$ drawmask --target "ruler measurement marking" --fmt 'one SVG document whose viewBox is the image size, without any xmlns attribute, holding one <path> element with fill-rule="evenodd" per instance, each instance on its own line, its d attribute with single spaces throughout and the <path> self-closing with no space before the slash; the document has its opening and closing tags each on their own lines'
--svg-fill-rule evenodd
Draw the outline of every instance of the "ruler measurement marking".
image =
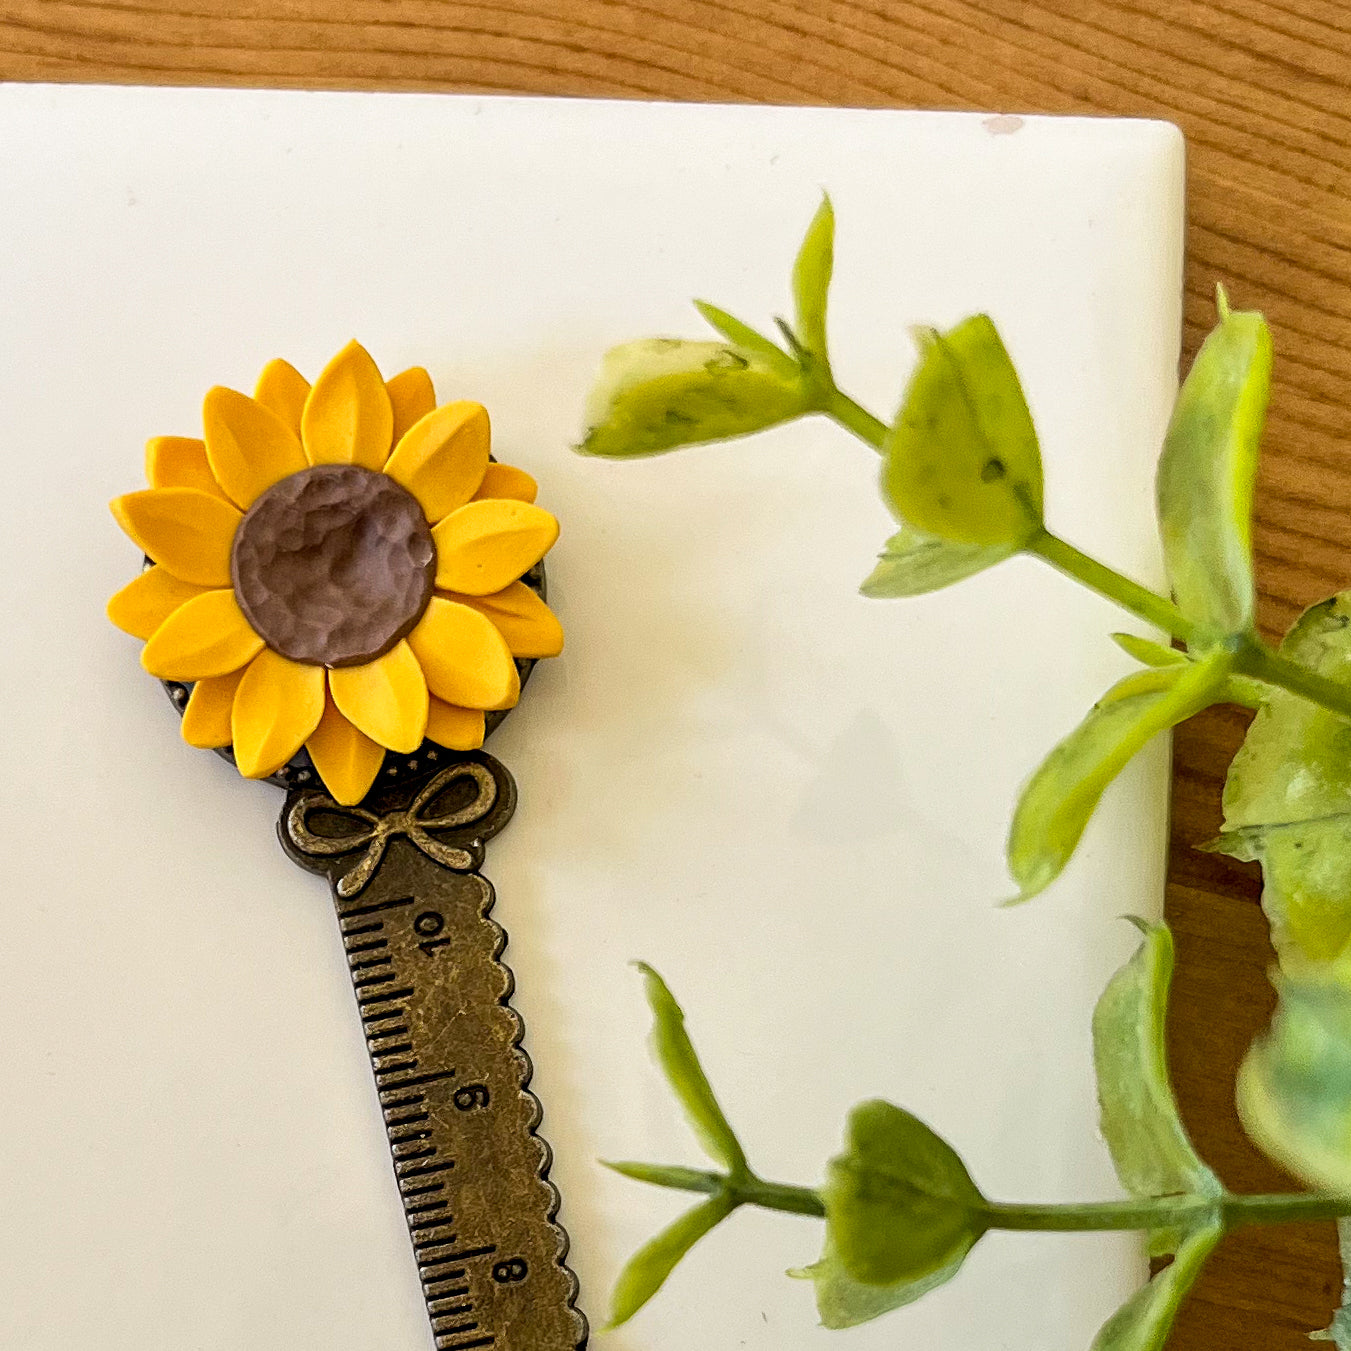
<svg viewBox="0 0 1351 1351">
<path fill-rule="evenodd" d="M 386 1030 L 377 1031 L 372 1028 L 367 1030 L 367 1041 L 373 1041 L 387 1039 L 391 1037 L 400 1036 L 411 1036 L 410 1028 L 405 1024 L 401 1023 Z"/>
<path fill-rule="evenodd" d="M 428 1194 L 444 1190 L 444 1183 L 440 1182 L 433 1183 L 416 1189 L 405 1189 L 400 1181 L 400 1189 L 404 1198 Z"/>
<path fill-rule="evenodd" d="M 395 1002 L 400 999 L 411 996 L 416 992 L 411 987 L 407 987 L 377 995 L 373 994 L 363 996 L 358 998 L 357 1003 L 364 1008 L 374 1004 Z"/>
<path fill-rule="evenodd" d="M 406 1010 L 396 1008 L 392 1010 L 381 1012 L 372 1011 L 361 1014 L 361 1022 L 373 1025 L 394 1018 L 401 1018 L 407 1016 Z M 370 1036 L 370 1028 L 367 1028 L 367 1035 Z"/>
<path fill-rule="evenodd" d="M 345 940 L 345 948 L 350 957 L 364 953 L 376 951 L 382 948 L 388 948 L 388 940 L 381 938 L 373 939 L 363 943 L 354 943 L 349 940 L 356 935 L 346 935 Z M 383 928 L 382 924 L 378 927 Z"/>
<path fill-rule="evenodd" d="M 387 1093 L 407 1087 L 423 1085 L 455 1077 L 456 1070 L 445 1070 L 428 1072 L 424 1074 L 410 1077 L 391 1084 L 381 1086 L 378 1091 L 382 1099 Z M 377 1079 L 383 1076 L 384 1071 L 377 1075 Z"/>
<path fill-rule="evenodd" d="M 467 1261 L 476 1258 L 491 1255 L 497 1251 L 496 1245 L 491 1244 L 461 1251 L 430 1265 L 441 1265 L 445 1263 L 456 1261 Z"/>
<path fill-rule="evenodd" d="M 432 1305 L 444 1303 L 448 1300 L 466 1297 L 469 1293 L 469 1288 L 464 1286 L 439 1297 L 428 1299 L 429 1312 Z M 448 1314 L 472 1311 L 472 1305 L 458 1306 L 438 1312 L 433 1313 L 433 1317 L 439 1317 Z"/>
<path fill-rule="evenodd" d="M 449 1333 L 438 1334 L 435 1339 L 440 1351 L 473 1351 L 477 1348 L 485 1348 L 494 1344 L 495 1339 L 492 1334 L 464 1342 L 454 1343 L 443 1341 L 444 1337 L 457 1336 L 460 1332 L 469 1329 L 457 1329 Z"/>
<path fill-rule="evenodd" d="M 359 961 L 349 962 L 349 968 L 354 972 L 379 966 L 391 965 L 393 961 L 392 957 L 388 955 L 369 957 Z"/>
<path fill-rule="evenodd" d="M 410 1224 L 410 1231 L 435 1227 L 451 1223 L 454 1217 L 449 1212 L 445 1210 L 446 1202 L 441 1201 L 420 1204 L 415 1207 L 406 1207 L 405 1213 L 410 1222 L 416 1214 L 425 1214 L 430 1215 L 428 1219 L 416 1225 Z M 430 1213 L 434 1211 L 445 1211 L 444 1215 L 439 1218 L 431 1218 Z"/>
<path fill-rule="evenodd" d="M 472 1303 L 464 1303 L 432 1316 L 433 1331 L 441 1335 L 453 1335 L 464 1331 L 477 1329 L 477 1323 L 468 1327 L 462 1326 L 455 1326 L 444 1329 L 438 1329 L 437 1325 L 443 1322 L 474 1313 L 474 1307 Z"/>
<path fill-rule="evenodd" d="M 458 1268 L 439 1277 L 423 1279 L 422 1284 L 429 1298 L 446 1297 L 456 1292 L 452 1291 L 445 1292 L 440 1296 L 430 1296 L 430 1290 L 433 1285 L 443 1285 L 450 1281 L 464 1280 L 466 1273 L 464 1268 Z M 469 1287 L 465 1287 L 466 1292 Z"/>
<path fill-rule="evenodd" d="M 436 1164 L 428 1164 L 409 1169 L 401 1174 L 402 1178 L 433 1176 L 439 1173 L 448 1172 L 454 1168 L 454 1161 L 446 1161 Z M 417 1226 L 420 1228 L 436 1226 Z M 448 1220 L 441 1223 L 449 1223 Z"/>
<path fill-rule="evenodd" d="M 367 916 L 412 905 L 414 901 L 414 897 L 401 897 L 367 904 L 342 911 L 339 917 L 343 920 Z"/>
<path fill-rule="evenodd" d="M 432 1266 L 443 1260 L 455 1260 L 456 1254 L 449 1258 L 440 1259 L 429 1256 L 435 1250 L 445 1248 L 453 1248 L 457 1237 L 452 1235 L 450 1239 L 434 1240 L 427 1240 L 414 1244 L 414 1251 L 419 1255 L 418 1260 L 420 1265 Z"/>
<path fill-rule="evenodd" d="M 381 931 L 384 927 L 383 921 L 376 920 L 366 924 L 357 926 L 353 926 L 339 916 L 344 936 L 344 941 L 350 938 Z"/>
<path fill-rule="evenodd" d="M 424 1148 L 416 1151 L 410 1151 L 395 1158 L 396 1170 L 404 1163 L 411 1162 L 421 1158 L 427 1158 L 435 1155 L 439 1152 L 437 1144 L 433 1143 Z M 400 1169 L 399 1176 L 410 1176 L 415 1170 L 410 1169 Z"/>
<path fill-rule="evenodd" d="M 370 986 L 387 983 L 397 978 L 397 972 L 392 969 L 388 973 L 372 973 L 364 975 L 353 981 L 353 989 L 360 990 Z M 388 964 L 390 959 L 383 959 L 383 964 Z"/>
<path fill-rule="evenodd" d="M 453 1221 L 453 1217 L 449 1216 L 443 1219 L 430 1221 L 415 1225 L 410 1225 L 410 1234 L 428 1230 L 434 1230 L 440 1228 L 448 1228 Z"/>
<path fill-rule="evenodd" d="M 404 1054 L 413 1051 L 413 1042 L 406 1041 L 382 1048 L 377 1050 L 373 1049 L 375 1055 L 379 1057 L 385 1057 Z M 367 1039 L 372 1041 L 379 1040 L 398 1034 L 393 1031 L 382 1033 Z"/>
</svg>

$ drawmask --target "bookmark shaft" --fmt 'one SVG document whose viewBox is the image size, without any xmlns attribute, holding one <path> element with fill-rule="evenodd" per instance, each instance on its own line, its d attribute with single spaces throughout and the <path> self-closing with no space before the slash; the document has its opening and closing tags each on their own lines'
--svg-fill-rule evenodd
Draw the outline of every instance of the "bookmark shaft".
<svg viewBox="0 0 1351 1351">
<path fill-rule="evenodd" d="M 438 1351 L 573 1351 L 586 1343 L 586 1322 L 575 1306 L 577 1280 L 565 1264 L 567 1236 L 555 1220 L 559 1195 L 548 1179 L 551 1151 L 537 1132 L 542 1109 L 528 1087 L 532 1068 L 521 1043 L 523 1024 L 509 1003 L 515 982 L 501 958 L 507 935 L 491 917 L 494 889 L 479 873 L 485 840 L 504 826 L 515 804 L 514 784 L 500 763 L 481 753 L 454 763 L 423 784 L 384 790 L 359 809 L 340 807 L 320 793 L 291 793 L 279 825 L 284 848 L 299 864 L 329 878 L 388 1137 L 395 1173 Z"/>
</svg>

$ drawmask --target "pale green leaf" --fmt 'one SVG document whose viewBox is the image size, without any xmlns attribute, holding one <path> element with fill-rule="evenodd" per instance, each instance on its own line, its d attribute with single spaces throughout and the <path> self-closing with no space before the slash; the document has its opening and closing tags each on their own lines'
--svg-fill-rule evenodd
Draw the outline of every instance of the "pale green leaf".
<svg viewBox="0 0 1351 1351">
<path fill-rule="evenodd" d="M 833 271 L 835 224 L 833 208 L 828 195 L 824 197 L 808 228 L 793 267 L 792 284 L 795 303 L 795 336 L 827 382 L 830 371 L 826 329 L 828 292 Z"/>
<path fill-rule="evenodd" d="M 1148 667 L 1130 673 L 1105 692 L 1096 705 L 1096 709 L 1102 709 L 1111 704 L 1133 699 L 1137 696 L 1149 694 L 1163 694 L 1171 692 L 1182 677 L 1188 664 L 1184 663 L 1181 668 L 1176 666 Z"/>
<path fill-rule="evenodd" d="M 1194 659 L 1182 651 L 1127 633 L 1115 633 L 1110 636 L 1124 651 L 1150 668 L 1163 668 L 1185 665 Z M 1216 702 L 1232 703 L 1253 709 L 1262 707 L 1271 687 L 1256 679 L 1231 672 Z"/>
<path fill-rule="evenodd" d="M 1295 694 L 1273 688 L 1263 711 L 1258 715 L 1230 769 L 1224 793 L 1225 829 L 1240 829 L 1291 823 L 1351 812 L 1351 721 Z M 1301 615 L 1280 646 L 1280 655 L 1331 679 L 1351 685 L 1351 591 L 1311 606 Z"/>
<path fill-rule="evenodd" d="M 711 1191 L 715 1189 L 710 1183 L 712 1176 L 706 1172 L 678 1165 L 664 1165 L 632 1161 L 600 1160 L 602 1166 L 630 1179 L 657 1186 L 687 1191 Z"/>
<path fill-rule="evenodd" d="M 1156 489 L 1158 515 L 1168 573 L 1180 608 L 1187 616 L 1217 635 L 1247 631 L 1252 627 L 1255 597 L 1252 563 L 1252 502 L 1260 441 L 1270 385 L 1273 346 L 1269 329 L 1259 312 L 1229 312 L 1226 305 L 1217 324 L 1200 349 L 1179 394 L 1169 426 L 1159 464 Z"/>
<path fill-rule="evenodd" d="M 817 1309 L 823 1326 L 829 1329 L 842 1329 L 856 1326 L 916 1301 L 953 1278 L 960 1269 L 971 1244 L 964 1246 L 950 1262 L 914 1280 L 902 1280 L 889 1285 L 866 1284 L 851 1278 L 840 1259 L 828 1234 L 820 1260 L 811 1266 L 788 1274 L 814 1281 Z"/>
<path fill-rule="evenodd" d="M 1260 861 L 1263 869 L 1262 905 L 1270 924 L 1272 941 L 1284 970 L 1293 971 L 1339 959 L 1351 944 L 1351 815 L 1345 814 L 1295 823 L 1223 832 L 1214 848 L 1243 861 Z"/>
<path fill-rule="evenodd" d="M 683 1011 L 658 973 L 646 963 L 636 963 L 644 976 L 647 999 L 654 1018 L 651 1040 L 653 1054 L 672 1088 L 705 1152 L 734 1176 L 744 1176 L 748 1170 L 744 1151 L 718 1103 L 685 1029 Z"/>
<path fill-rule="evenodd" d="M 1136 672 L 1108 693 L 1069 736 L 1056 746 L 1035 772 L 1021 795 L 1011 826 L 1007 849 L 1010 873 L 1020 888 L 1020 901 L 1032 898 L 1057 878 L 1070 859 L 1106 787 L 1154 736 L 1176 725 L 1209 704 L 1226 679 L 1232 659 L 1220 651 L 1197 663 Z"/>
<path fill-rule="evenodd" d="M 1341 1304 L 1335 1313 L 1331 1324 L 1327 1329 L 1311 1333 L 1310 1340 L 1333 1342 L 1337 1351 L 1351 1351 L 1351 1220 L 1342 1219 L 1338 1221 L 1339 1244 L 1344 1272 Z"/>
<path fill-rule="evenodd" d="M 586 407 L 587 432 L 577 449 L 584 454 L 612 458 L 636 458 L 662 453 L 682 446 L 737 437 L 756 432 L 804 414 L 810 405 L 805 383 L 759 355 L 728 344 L 667 339 L 647 339 L 624 344 L 607 352 Z"/>
<path fill-rule="evenodd" d="M 942 540 L 907 525 L 888 541 L 878 563 L 860 588 L 864 596 L 881 599 L 910 597 L 941 589 L 1003 561 L 1015 551 L 1011 546 L 963 544 Z"/>
<path fill-rule="evenodd" d="M 1268 1031 L 1253 1044 L 1240 1070 L 1237 1095 L 1240 1115 L 1248 1134 L 1272 1158 L 1311 1185 L 1336 1192 L 1351 1192 L 1351 992 L 1328 968 L 1318 973 L 1277 979 L 1279 1003 Z"/>
<path fill-rule="evenodd" d="M 1351 943 L 1351 721 L 1281 689 L 1269 689 L 1229 772 L 1224 793 L 1225 827 L 1216 848 L 1239 858 L 1262 861 L 1264 874 L 1263 904 L 1283 967 L 1334 960 Z M 1332 679 L 1351 684 L 1351 593 L 1346 593 L 1306 610 L 1282 643 L 1281 654 Z"/>
<path fill-rule="evenodd" d="M 623 1269 L 613 1290 L 608 1328 L 613 1328 L 625 1323 L 656 1294 L 679 1262 L 699 1240 L 736 1209 L 737 1202 L 725 1193 L 712 1197 L 687 1212 L 637 1251 Z"/>
<path fill-rule="evenodd" d="M 860 1103 L 849 1115 L 845 1153 L 830 1162 L 821 1196 L 825 1207 L 828 1239 L 849 1277 L 862 1284 L 887 1286 L 921 1280 L 959 1260 L 986 1230 L 986 1203 L 954 1150 L 915 1116 L 882 1100 Z"/>
<path fill-rule="evenodd" d="M 1135 1196 L 1150 1198 L 1189 1194 L 1214 1199 L 1224 1192 L 1218 1178 L 1199 1158 L 1183 1126 L 1171 1085 L 1165 1052 L 1165 1023 L 1174 959 L 1173 939 L 1166 925 L 1134 920 L 1145 937 L 1133 957 L 1117 971 L 1099 999 L 1091 1022 L 1102 1132 L 1122 1184 Z M 1182 1236 L 1176 1229 L 1155 1231 L 1151 1236 L 1151 1251 L 1156 1255 L 1175 1250 Z"/>
<path fill-rule="evenodd" d="M 941 539 L 967 544 L 1020 547 L 1042 527 L 1042 465 L 1036 433 L 1016 371 L 991 319 L 977 314 L 944 334 L 925 329 L 921 334 L 921 356 L 884 447 L 883 496 L 901 521 Z"/>
<path fill-rule="evenodd" d="M 771 340 L 725 311 L 707 302 L 696 300 L 694 305 L 704 319 L 733 346 L 741 350 L 745 355 L 761 359 L 770 368 L 788 379 L 796 378 L 799 363 Z"/>
<path fill-rule="evenodd" d="M 1146 666 L 1155 667 L 1163 667 L 1185 664 L 1188 660 L 1186 653 L 1165 645 L 1130 633 L 1117 632 L 1110 635 L 1113 641 L 1129 655 Z"/>
<path fill-rule="evenodd" d="M 1162 1351 L 1181 1303 L 1199 1275 L 1202 1267 L 1222 1236 L 1222 1227 L 1216 1225 L 1195 1230 L 1185 1238 L 1172 1262 L 1132 1296 L 1106 1323 L 1095 1338 L 1090 1351 Z"/>
</svg>

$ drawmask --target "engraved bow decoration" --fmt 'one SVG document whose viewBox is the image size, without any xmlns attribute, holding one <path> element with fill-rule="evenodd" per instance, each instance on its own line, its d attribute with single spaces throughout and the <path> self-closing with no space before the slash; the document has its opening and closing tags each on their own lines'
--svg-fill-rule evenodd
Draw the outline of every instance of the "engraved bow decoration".
<svg viewBox="0 0 1351 1351">
<path fill-rule="evenodd" d="M 472 763 L 452 766 L 440 772 L 427 783 L 408 807 L 379 815 L 359 807 L 344 807 L 322 793 L 305 794 L 297 800 L 286 814 L 286 831 L 297 849 L 312 856 L 332 857 L 364 849 L 362 856 L 336 883 L 337 895 L 345 900 L 358 895 L 372 878 L 391 840 L 402 835 L 431 860 L 455 872 L 473 871 L 480 861 L 468 850 L 439 841 L 430 832 L 468 825 L 483 818 L 494 807 L 499 789 L 491 772 L 484 765 Z M 464 807 L 441 816 L 424 816 L 423 812 L 452 782 L 472 778 L 478 787 L 474 799 Z M 309 828 L 309 817 L 316 811 L 351 822 L 353 828 L 340 835 L 319 835 Z"/>
</svg>

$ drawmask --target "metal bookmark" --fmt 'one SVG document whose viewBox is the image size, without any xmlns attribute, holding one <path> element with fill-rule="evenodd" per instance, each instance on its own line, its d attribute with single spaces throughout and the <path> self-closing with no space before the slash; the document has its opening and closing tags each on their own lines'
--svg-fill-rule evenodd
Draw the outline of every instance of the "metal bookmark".
<svg viewBox="0 0 1351 1351">
<path fill-rule="evenodd" d="M 587 1341 L 586 1321 L 574 1305 L 578 1282 L 564 1262 L 569 1240 L 555 1218 L 560 1198 L 548 1178 L 551 1150 L 537 1132 L 542 1108 L 528 1088 L 532 1066 L 521 1044 L 523 1024 L 509 1004 L 515 981 L 501 959 L 506 933 L 491 917 L 494 889 L 480 873 L 485 843 L 508 823 L 516 802 L 515 784 L 504 766 L 488 754 L 439 752 L 433 774 L 374 790 L 359 807 L 341 807 L 320 790 L 290 790 L 278 825 L 282 845 L 295 863 L 329 879 L 436 1347 L 443 1351 L 574 1351 Z"/>
</svg>

